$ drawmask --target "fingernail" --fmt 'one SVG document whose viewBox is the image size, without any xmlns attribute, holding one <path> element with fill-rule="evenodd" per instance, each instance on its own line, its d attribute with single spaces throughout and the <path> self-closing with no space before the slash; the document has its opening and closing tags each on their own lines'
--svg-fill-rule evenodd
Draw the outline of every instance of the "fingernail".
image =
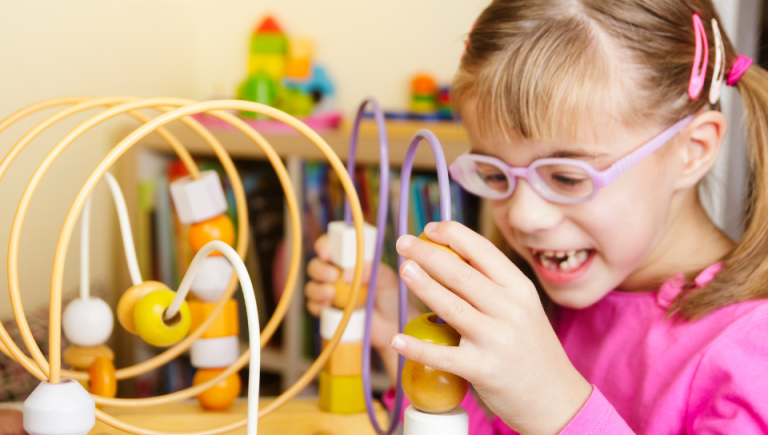
<svg viewBox="0 0 768 435">
<path fill-rule="evenodd" d="M 419 266 L 413 261 L 409 260 L 403 270 L 403 275 L 410 280 L 414 280 L 418 277 L 421 270 Z"/>
<path fill-rule="evenodd" d="M 397 351 L 401 351 L 405 350 L 406 343 L 405 342 L 400 335 L 395 335 L 391 341 L 391 344 L 390 344 L 393 349 Z"/>
<path fill-rule="evenodd" d="M 424 231 L 426 233 L 432 233 L 436 230 L 437 224 L 433 222 L 430 222 L 425 226 Z"/>
<path fill-rule="evenodd" d="M 412 244 L 415 237 L 411 235 L 404 235 L 398 239 L 396 246 L 398 252 L 402 252 L 407 250 L 408 249 L 409 249 Z"/>
</svg>

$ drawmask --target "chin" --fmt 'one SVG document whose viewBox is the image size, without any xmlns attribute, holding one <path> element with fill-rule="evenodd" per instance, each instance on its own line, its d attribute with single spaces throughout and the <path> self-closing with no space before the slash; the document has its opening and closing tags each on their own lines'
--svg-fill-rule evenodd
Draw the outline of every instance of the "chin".
<svg viewBox="0 0 768 435">
<path fill-rule="evenodd" d="M 553 288 L 543 284 L 544 291 L 554 303 L 560 306 L 573 309 L 585 309 L 595 304 L 611 291 L 610 289 L 604 291 L 600 290 L 596 291 L 594 286 L 583 286 L 567 288 Z"/>
</svg>

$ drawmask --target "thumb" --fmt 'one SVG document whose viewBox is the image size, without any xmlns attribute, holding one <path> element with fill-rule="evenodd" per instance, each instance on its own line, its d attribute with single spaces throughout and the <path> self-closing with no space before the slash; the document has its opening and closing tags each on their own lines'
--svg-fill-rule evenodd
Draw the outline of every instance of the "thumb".
<svg viewBox="0 0 768 435">
<path fill-rule="evenodd" d="M 457 346 L 447 346 L 426 342 L 416 338 L 403 334 L 396 334 L 391 340 L 390 345 L 393 349 L 406 358 L 437 370 L 448 372 L 469 380 L 471 376 L 471 359 L 468 358 L 467 351 Z"/>
</svg>

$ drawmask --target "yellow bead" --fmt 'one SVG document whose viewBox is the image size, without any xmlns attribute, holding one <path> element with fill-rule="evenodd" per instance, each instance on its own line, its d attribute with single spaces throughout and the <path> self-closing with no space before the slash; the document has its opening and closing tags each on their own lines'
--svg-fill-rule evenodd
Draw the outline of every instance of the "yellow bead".
<svg viewBox="0 0 768 435">
<path fill-rule="evenodd" d="M 448 346 L 458 346 L 460 343 L 461 335 L 451 326 L 445 323 L 441 324 L 437 324 L 437 317 L 435 313 L 430 312 L 421 315 L 408 322 L 404 329 L 404 334 L 414 337 L 426 342 Z"/>
<path fill-rule="evenodd" d="M 117 305 L 117 317 L 119 322 L 125 330 L 133 334 L 137 334 L 134 322 L 134 312 L 136 304 L 146 295 L 157 290 L 171 290 L 164 284 L 157 281 L 146 281 L 138 285 L 132 287 L 123 293 Z"/>
<path fill-rule="evenodd" d="M 145 342 L 158 347 L 168 347 L 183 339 L 190 329 L 191 319 L 190 311 L 186 300 L 182 303 L 178 314 L 167 322 L 163 318 L 166 310 L 170 305 L 175 296 L 175 292 L 168 290 L 158 290 L 145 295 L 136 305 L 134 311 L 134 322 L 137 333 Z"/>
<path fill-rule="evenodd" d="M 466 380 L 453 374 L 431 368 L 410 360 L 406 360 L 402 375 L 402 384 L 404 393 L 414 407 L 421 411 L 429 413 L 446 413 L 458 407 L 466 395 L 469 386 Z M 404 333 L 427 342 L 448 346 L 458 346 L 462 337 L 454 328 L 447 324 L 437 324 L 437 316 L 433 313 L 426 313 L 410 321 L 404 329 Z"/>
<path fill-rule="evenodd" d="M 436 243 L 428 239 L 426 235 L 423 233 L 421 233 L 418 238 L 431 244 L 436 247 L 445 251 L 449 253 L 460 260 L 464 262 L 466 262 L 466 260 L 453 250 L 450 248 L 444 245 Z"/>
<path fill-rule="evenodd" d="M 438 414 L 449 412 L 460 405 L 467 393 L 469 385 L 466 380 L 454 374 L 434 369 L 411 360 L 406 360 L 402 373 L 402 385 L 404 393 L 414 407 L 423 412 Z"/>
</svg>

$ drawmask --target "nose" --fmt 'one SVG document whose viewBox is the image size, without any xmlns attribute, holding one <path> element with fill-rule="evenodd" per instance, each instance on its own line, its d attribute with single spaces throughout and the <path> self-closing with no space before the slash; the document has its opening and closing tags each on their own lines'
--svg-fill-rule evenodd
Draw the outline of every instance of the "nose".
<svg viewBox="0 0 768 435">
<path fill-rule="evenodd" d="M 508 206 L 507 215 L 508 223 L 515 229 L 524 233 L 530 234 L 548 230 L 554 228 L 560 224 L 564 217 L 563 213 L 557 205 L 546 200 L 533 190 L 529 183 L 525 179 L 519 178 L 515 190 L 512 195 L 508 200 L 507 208 Z"/>
</svg>

